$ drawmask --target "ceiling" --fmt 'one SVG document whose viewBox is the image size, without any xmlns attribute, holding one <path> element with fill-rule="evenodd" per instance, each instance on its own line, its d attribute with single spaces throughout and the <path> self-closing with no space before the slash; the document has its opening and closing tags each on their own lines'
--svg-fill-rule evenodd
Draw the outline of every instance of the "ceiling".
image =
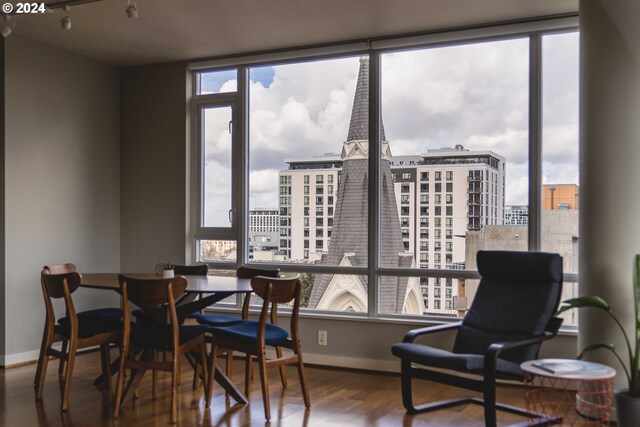
<svg viewBox="0 0 640 427">
<path fill-rule="evenodd" d="M 36 40 L 116 66 L 128 66 L 212 57 L 293 47 L 428 31 L 438 29 L 573 12 L 578 11 L 578 0 L 290 0 L 137 0 L 139 15 L 138 19 L 128 19 L 125 13 L 126 0 L 106 0 L 101 2 L 76 6 L 68 13 L 60 9 L 50 13 L 34 15 L 14 15 L 15 34 Z M 60 20 L 67 15 L 72 18 L 72 29 L 66 30 L 61 29 Z M 61 0 L 45 0 L 50 4 Z"/>
</svg>

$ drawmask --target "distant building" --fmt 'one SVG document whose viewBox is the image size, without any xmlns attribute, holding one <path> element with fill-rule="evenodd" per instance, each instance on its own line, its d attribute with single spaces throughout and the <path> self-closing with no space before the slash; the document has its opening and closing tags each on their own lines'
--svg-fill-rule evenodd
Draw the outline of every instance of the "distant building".
<svg viewBox="0 0 640 427">
<path fill-rule="evenodd" d="M 559 210 L 566 209 L 575 210 L 579 209 L 579 186 L 575 184 L 544 184 L 542 190 L 542 210 Z"/>
<path fill-rule="evenodd" d="M 279 219 L 279 212 L 277 208 L 257 208 L 249 210 L 249 259 L 257 261 L 272 261 L 276 260 L 275 256 L 278 249 Z"/>
<path fill-rule="evenodd" d="M 504 218 L 503 225 L 528 225 L 528 205 L 506 205 L 504 212 Z"/>
<path fill-rule="evenodd" d="M 541 251 L 561 254 L 563 261 L 563 269 L 565 273 L 577 273 L 579 256 L 578 249 L 578 217 L 579 211 L 575 209 L 567 209 L 565 210 L 546 210 L 542 212 L 542 232 Z M 501 226 L 488 226 L 482 231 L 471 231 L 466 233 L 466 256 L 467 268 L 471 270 L 477 270 L 476 256 L 477 250 L 501 250 L 528 251 L 528 225 L 503 225 Z M 477 280 L 467 280 L 460 284 L 459 294 L 464 295 L 469 303 L 473 300 L 478 282 Z M 562 296 L 562 300 L 578 296 L 576 283 L 564 283 Z M 569 313 L 565 315 L 567 323 L 575 324 L 576 320 L 572 317 L 578 313 Z"/>
</svg>

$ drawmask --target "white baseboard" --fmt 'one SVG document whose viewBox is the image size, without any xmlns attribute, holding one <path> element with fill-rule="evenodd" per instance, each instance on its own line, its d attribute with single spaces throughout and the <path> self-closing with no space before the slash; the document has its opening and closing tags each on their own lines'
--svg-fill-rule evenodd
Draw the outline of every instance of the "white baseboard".
<svg viewBox="0 0 640 427">
<path fill-rule="evenodd" d="M 368 359 L 332 355 L 315 354 L 303 352 L 303 358 L 305 363 L 324 366 L 368 370 L 375 371 L 400 373 L 400 365 L 399 361 L 386 360 Z"/>
<path fill-rule="evenodd" d="M 385 372 L 392 372 L 396 373 L 400 372 L 400 364 L 398 361 L 367 359 L 341 356 L 307 353 L 303 353 L 304 362 L 307 363 L 321 366 L 357 369 Z M 35 361 L 38 359 L 39 353 L 38 349 L 31 351 L 0 356 L 0 365 L 7 367 L 18 364 Z"/>
<path fill-rule="evenodd" d="M 36 361 L 39 356 L 39 350 L 26 351 L 28 352 L 17 353 L 6 355 L 0 355 L 0 366 L 11 367 L 9 366 L 27 362 Z"/>
</svg>

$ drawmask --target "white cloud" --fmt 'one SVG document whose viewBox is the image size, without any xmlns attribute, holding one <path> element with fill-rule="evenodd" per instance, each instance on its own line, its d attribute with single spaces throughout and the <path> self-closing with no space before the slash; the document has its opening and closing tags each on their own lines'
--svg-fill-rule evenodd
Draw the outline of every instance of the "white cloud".
<svg viewBox="0 0 640 427">
<path fill-rule="evenodd" d="M 512 40 L 384 54 L 382 62 L 382 114 L 387 138 L 395 155 L 424 153 L 427 149 L 461 144 L 470 149 L 495 151 L 507 160 L 506 204 L 527 203 L 528 181 L 529 55 L 527 38 Z M 358 57 L 275 66 L 272 84 L 265 88 L 261 82 L 252 82 L 250 88 L 250 207 L 277 207 L 277 171 L 287 168 L 284 159 L 318 156 L 328 152 L 339 153 L 347 134 L 359 65 Z M 544 182 L 577 182 L 577 35 L 571 34 L 544 37 Z M 226 125 L 222 117 L 215 117 L 217 129 L 207 150 L 207 158 L 226 158 L 230 141 L 224 131 Z"/>
</svg>

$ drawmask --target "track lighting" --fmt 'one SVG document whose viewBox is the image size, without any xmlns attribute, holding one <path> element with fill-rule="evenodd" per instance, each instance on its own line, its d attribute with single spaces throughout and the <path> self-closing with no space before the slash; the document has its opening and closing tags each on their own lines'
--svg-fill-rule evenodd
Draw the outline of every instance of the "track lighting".
<svg viewBox="0 0 640 427">
<path fill-rule="evenodd" d="M 63 29 L 68 30 L 72 29 L 71 28 L 72 23 L 71 22 L 71 18 L 67 15 L 68 16 L 63 17 L 60 22 Z M 71 11 L 71 6 L 67 5 L 63 7 L 64 11 L 68 13 Z"/>
<path fill-rule="evenodd" d="M 128 0 L 127 2 L 126 13 L 128 18 L 137 18 L 138 14 L 136 2 L 135 0 Z"/>
<path fill-rule="evenodd" d="M 72 25 L 72 24 L 71 20 L 69 16 L 66 16 L 62 18 L 60 22 L 61 22 L 61 27 L 66 30 L 70 30 Z"/>
<path fill-rule="evenodd" d="M 5 14 L 4 17 L 4 24 L 3 24 L 1 29 L 0 30 L 0 34 L 5 38 L 11 34 L 14 27 L 15 27 L 15 23 L 11 21 L 11 16 Z"/>
</svg>

